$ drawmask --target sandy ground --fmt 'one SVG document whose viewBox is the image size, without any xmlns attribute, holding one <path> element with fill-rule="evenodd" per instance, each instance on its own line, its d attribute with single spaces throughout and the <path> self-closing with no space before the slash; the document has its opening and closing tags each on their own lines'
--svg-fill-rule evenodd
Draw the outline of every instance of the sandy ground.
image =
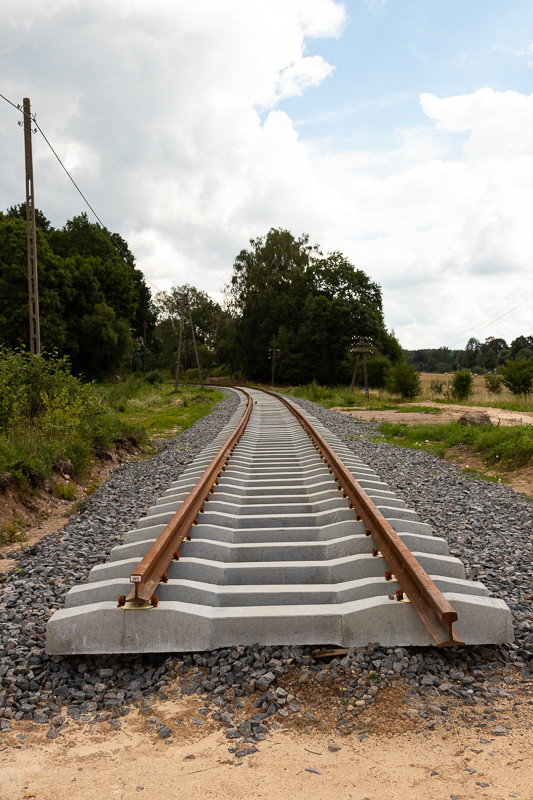
<svg viewBox="0 0 533 800">
<path fill-rule="evenodd" d="M 488 413 L 492 423 L 496 425 L 510 425 L 533 424 L 533 412 L 522 412 L 482 406 L 466 406 L 454 404 L 437 404 L 430 401 L 422 401 L 418 402 L 402 404 L 404 408 L 410 406 L 432 408 L 440 412 L 435 414 L 420 412 L 402 412 L 402 410 L 378 410 L 352 409 L 344 407 L 333 407 L 332 410 L 366 421 L 374 421 L 379 422 L 386 421 L 411 424 L 445 424 L 457 420 L 466 411 L 482 411 Z"/>
<path fill-rule="evenodd" d="M 161 740 L 150 726 L 147 716 L 134 708 L 116 732 L 105 721 L 91 725 L 70 721 L 57 740 L 46 739 L 46 727 L 15 722 L 13 731 L 0 736 L 0 800 L 72 800 L 86 800 L 161 796 L 170 800 L 284 798 L 307 800 L 311 797 L 363 800 L 449 800 L 453 795 L 459 800 L 503 800 L 510 797 L 533 800 L 533 702 L 523 689 L 513 701 L 507 699 L 496 702 L 497 721 L 477 729 L 471 725 L 481 718 L 472 716 L 471 709 L 455 707 L 450 730 L 428 731 L 415 709 L 402 703 L 402 688 L 388 687 L 360 719 L 365 732 L 342 736 L 335 732 L 324 707 L 312 731 L 295 721 L 281 721 L 282 728 L 269 734 L 256 753 L 241 758 L 227 751 L 234 741 L 227 741 L 219 725 L 208 718 L 203 727 L 192 723 L 200 698 L 170 700 L 149 711 L 167 724 L 173 732 L 173 739 Z M 498 736 L 491 733 L 492 726 L 511 726 L 508 735 Z M 520 696 L 523 704 L 514 705 Z"/>
</svg>

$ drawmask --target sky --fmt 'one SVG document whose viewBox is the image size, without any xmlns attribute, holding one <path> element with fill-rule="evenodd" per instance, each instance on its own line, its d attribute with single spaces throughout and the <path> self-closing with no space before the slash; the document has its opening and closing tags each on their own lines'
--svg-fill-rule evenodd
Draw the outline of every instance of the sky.
<svg viewBox="0 0 533 800">
<path fill-rule="evenodd" d="M 306 234 L 326 252 L 339 251 L 382 286 L 385 321 L 405 348 L 464 347 L 469 338 L 502 337 L 509 342 L 519 335 L 532 335 L 533 269 L 533 2 L 523 0 L 217 0 L 3 0 L 0 9 L 0 93 L 17 105 L 28 96 L 39 126 L 106 227 L 123 235 L 153 290 L 190 283 L 221 301 L 236 255 L 272 227 Z M 39 132 L 33 136 L 35 204 L 57 228 L 84 210 L 95 220 Z M 25 200 L 24 151 L 20 112 L 0 98 L 0 211 Z"/>
</svg>

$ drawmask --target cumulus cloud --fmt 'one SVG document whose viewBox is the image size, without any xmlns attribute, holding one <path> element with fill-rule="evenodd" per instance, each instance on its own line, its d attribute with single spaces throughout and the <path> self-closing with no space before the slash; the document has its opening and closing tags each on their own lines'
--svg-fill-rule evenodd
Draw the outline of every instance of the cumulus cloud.
<svg viewBox="0 0 533 800">
<path fill-rule="evenodd" d="M 340 35 L 346 22 L 345 6 L 333 0 L 177 0 L 155 0 L 149 6 L 142 0 L 51 0 L 46 4 L 8 0 L 9 25 L 0 29 L 0 72 L 4 77 L 2 92 L 18 101 L 29 95 L 41 126 L 106 224 L 126 237 L 147 277 L 162 289 L 187 281 L 215 294 L 225 285 L 235 256 L 251 238 L 266 233 L 271 225 L 307 233 L 326 250 L 340 250 L 382 284 L 388 325 L 394 326 L 404 346 L 443 344 L 462 319 L 484 322 L 496 290 L 503 295 L 528 273 L 533 245 L 529 210 L 533 200 L 533 146 L 530 142 L 533 117 L 533 96 L 484 88 L 472 94 L 441 98 L 427 93 L 419 98 L 426 124 L 398 129 L 390 150 L 332 150 L 328 141 L 303 142 L 281 102 L 327 81 L 335 66 L 319 55 L 319 38 Z M 37 205 L 57 225 L 85 208 L 41 139 L 33 139 Z M 7 123 L 0 126 L 0 153 L 10 154 L 1 161 L 0 209 L 21 201 L 24 191 L 21 135 L 13 111 L 2 104 Z M 526 309 L 511 320 L 520 334 L 530 327 Z"/>
</svg>

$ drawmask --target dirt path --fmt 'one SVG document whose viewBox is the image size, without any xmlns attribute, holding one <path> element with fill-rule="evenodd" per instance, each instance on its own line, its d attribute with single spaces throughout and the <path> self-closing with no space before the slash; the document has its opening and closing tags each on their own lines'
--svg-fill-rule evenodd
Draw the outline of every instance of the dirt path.
<svg viewBox="0 0 533 800">
<path fill-rule="evenodd" d="M 361 420 L 381 422 L 386 421 L 410 424 L 446 424 L 457 420 L 466 411 L 482 411 L 488 414 L 493 424 L 498 425 L 512 425 L 533 424 L 533 412 L 518 412 L 504 409 L 481 406 L 467 406 L 455 404 L 437 404 L 430 401 L 421 401 L 414 403 L 405 403 L 401 407 L 424 407 L 434 410 L 439 413 L 409 412 L 404 412 L 400 409 L 388 410 L 378 410 L 354 409 L 343 407 L 333 407 L 331 411 L 336 411 Z"/>
<path fill-rule="evenodd" d="M 399 688 L 389 687 L 366 716 L 365 732 L 341 737 L 327 722 L 327 709 L 323 709 L 311 732 L 292 721 L 280 720 L 281 728 L 269 734 L 252 755 L 240 757 L 227 751 L 236 742 L 225 739 L 224 730 L 208 718 L 203 726 L 193 723 L 200 698 L 170 700 L 152 708 L 150 713 L 167 722 L 174 735 L 165 740 L 158 737 L 147 716 L 134 709 L 115 732 L 107 721 L 91 725 L 70 721 L 56 740 L 46 739 L 45 727 L 20 722 L 0 740 L 0 800 L 86 800 L 161 796 L 167 800 L 277 798 L 295 800 L 352 798 L 356 800 L 447 800 L 454 795 L 458 800 L 515 798 L 530 800 L 533 796 L 533 709 L 524 693 L 521 706 L 508 699 L 496 702 L 497 721 L 473 728 L 484 716 L 474 717 L 470 708 L 457 707 L 448 731 L 443 725 L 430 732 L 414 707 L 404 705 Z M 508 731 L 506 735 L 493 735 L 493 726 Z"/>
</svg>

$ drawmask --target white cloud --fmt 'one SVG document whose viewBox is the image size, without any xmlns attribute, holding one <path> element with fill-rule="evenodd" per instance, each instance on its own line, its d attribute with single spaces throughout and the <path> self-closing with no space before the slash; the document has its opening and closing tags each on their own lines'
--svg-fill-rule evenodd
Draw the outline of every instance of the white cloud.
<svg viewBox="0 0 533 800">
<path fill-rule="evenodd" d="M 331 0 L 156 0 L 148 6 L 143 0 L 66 0 L 46 3 L 9 4 L 11 27 L 0 30 L 0 73 L 5 77 L 1 91 L 17 102 L 29 95 L 40 124 L 105 223 L 126 237 L 147 277 L 162 288 L 187 281 L 213 293 L 222 290 L 235 256 L 251 237 L 265 234 L 272 225 L 307 233 L 326 250 L 341 250 L 383 286 L 387 319 L 405 346 L 439 345 L 466 324 L 488 321 L 484 311 L 494 302 L 494 293 L 506 294 L 529 274 L 533 237 L 529 211 L 533 205 L 533 97 L 485 88 L 471 94 L 442 98 L 426 93 L 419 99 L 427 124 L 397 129 L 395 145 L 390 150 L 329 152 L 327 141 L 302 142 L 289 115 L 279 107 L 280 98 L 300 95 L 328 78 L 334 65 L 309 52 L 312 37 L 339 36 L 346 21 L 345 5 Z M 36 204 L 57 225 L 85 208 L 39 136 L 34 139 Z M 15 112 L 3 103 L 0 136 L 0 209 L 23 200 L 23 149 Z M 506 322 L 517 333 L 529 331 L 527 305 Z"/>
</svg>

